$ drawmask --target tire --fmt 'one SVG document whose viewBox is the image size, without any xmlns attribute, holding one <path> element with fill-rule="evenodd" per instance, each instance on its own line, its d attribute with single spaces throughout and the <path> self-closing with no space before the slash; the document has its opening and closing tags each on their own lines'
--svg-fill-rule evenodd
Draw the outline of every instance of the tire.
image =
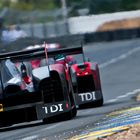
<svg viewBox="0 0 140 140">
<path fill-rule="evenodd" d="M 65 119 L 68 120 L 69 120 L 75 117 L 77 113 L 77 110 L 75 106 L 73 109 L 68 112 L 64 114 Z"/>
<path fill-rule="evenodd" d="M 72 118 L 76 117 L 77 113 L 77 110 L 75 106 L 72 111 Z"/>
<path fill-rule="evenodd" d="M 102 97 L 100 100 L 96 102 L 96 106 L 98 107 L 103 106 L 104 101 Z"/>
</svg>

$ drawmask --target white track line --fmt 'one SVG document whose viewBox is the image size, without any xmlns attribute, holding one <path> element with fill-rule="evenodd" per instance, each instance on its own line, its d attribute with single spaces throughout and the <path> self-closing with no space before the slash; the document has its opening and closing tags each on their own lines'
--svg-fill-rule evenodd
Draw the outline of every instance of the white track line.
<svg viewBox="0 0 140 140">
<path fill-rule="evenodd" d="M 111 60 L 99 65 L 99 68 L 104 68 L 110 65 L 111 64 L 113 64 L 121 60 L 125 59 L 134 53 L 138 51 L 140 51 L 140 47 L 136 47 L 138 48 L 135 48 L 130 51 L 128 51 L 128 52 L 121 55 L 115 58 L 111 59 Z"/>
<path fill-rule="evenodd" d="M 124 95 L 119 96 L 114 99 L 109 99 L 111 100 L 106 101 L 106 103 L 112 103 L 117 101 L 123 98 L 129 97 L 129 96 L 138 94 L 139 92 L 140 94 L 140 89 L 137 89 L 132 92 L 125 93 Z"/>
<path fill-rule="evenodd" d="M 117 99 L 111 99 L 107 101 L 105 102 L 107 103 L 112 103 L 117 101 Z"/>
<path fill-rule="evenodd" d="M 37 138 L 38 136 L 39 135 L 35 135 L 27 137 L 20 139 L 23 140 L 32 140 Z"/>
<path fill-rule="evenodd" d="M 59 126 L 61 124 L 59 123 L 54 125 L 53 125 L 45 128 L 44 130 L 54 129 L 55 128 Z"/>
<path fill-rule="evenodd" d="M 126 94 L 122 95 L 121 95 L 116 98 L 118 99 L 125 98 L 129 96 Z"/>
</svg>

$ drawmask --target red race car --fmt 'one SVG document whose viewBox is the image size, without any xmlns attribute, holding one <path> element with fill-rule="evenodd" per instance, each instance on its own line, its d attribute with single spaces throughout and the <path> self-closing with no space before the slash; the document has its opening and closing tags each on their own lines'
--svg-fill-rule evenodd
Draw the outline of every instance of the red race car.
<svg viewBox="0 0 140 140">
<path fill-rule="evenodd" d="M 74 95 L 76 102 L 77 105 L 80 106 L 91 104 L 95 105 L 96 106 L 102 106 L 103 104 L 103 97 L 100 79 L 100 75 L 98 65 L 97 63 L 88 61 L 85 61 L 85 57 L 83 52 L 83 48 L 81 47 L 77 48 L 72 48 L 74 49 L 69 48 L 65 49 L 68 51 L 64 52 L 62 50 L 62 53 L 57 55 L 54 57 L 55 61 L 55 63 L 63 64 L 65 67 L 65 69 L 70 76 L 70 79 L 66 78 L 69 80 L 73 81 L 72 82 L 73 87 L 74 91 Z"/>
</svg>

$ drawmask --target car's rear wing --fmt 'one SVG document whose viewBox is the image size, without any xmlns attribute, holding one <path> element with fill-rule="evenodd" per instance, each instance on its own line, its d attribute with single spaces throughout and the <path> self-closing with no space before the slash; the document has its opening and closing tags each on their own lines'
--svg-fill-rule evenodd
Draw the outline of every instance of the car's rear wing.
<svg viewBox="0 0 140 140">
<path fill-rule="evenodd" d="M 46 57 L 45 48 L 37 48 L 35 49 L 27 50 L 17 51 L 13 52 L 5 53 L 0 54 L 0 61 L 8 59 L 15 61 L 23 61 L 33 59 Z M 77 47 L 63 48 L 52 50 L 47 50 L 47 54 L 49 58 L 52 57 L 53 57 L 58 54 L 70 55 L 79 54 L 83 54 L 83 50 L 82 46 Z"/>
<path fill-rule="evenodd" d="M 14 51 L 23 50 L 27 48 L 28 46 L 32 46 L 42 44 L 43 42 L 47 42 L 49 44 L 58 44 L 65 47 L 72 46 L 77 46 L 83 42 L 84 40 L 84 36 L 82 35 L 63 35 L 65 36 L 60 36 L 48 38 L 44 38 L 40 39 L 42 38 L 32 37 L 20 38 L 16 40 L 9 43 L 7 42 L 4 43 L 0 41 L 0 53 L 2 53 Z"/>
</svg>

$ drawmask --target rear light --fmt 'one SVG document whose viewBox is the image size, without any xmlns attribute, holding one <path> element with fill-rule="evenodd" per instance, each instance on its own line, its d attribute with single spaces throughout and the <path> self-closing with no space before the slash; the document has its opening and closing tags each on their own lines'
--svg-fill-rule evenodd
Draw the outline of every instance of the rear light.
<svg viewBox="0 0 140 140">
<path fill-rule="evenodd" d="M 78 73 L 75 75 L 79 76 L 82 74 Z"/>
<path fill-rule="evenodd" d="M 86 72 L 83 74 L 87 75 L 90 73 Z"/>
<path fill-rule="evenodd" d="M 3 112 L 3 104 L 0 104 L 0 112 Z"/>
<path fill-rule="evenodd" d="M 66 109 L 70 108 L 69 107 L 68 103 L 66 103 Z"/>
<path fill-rule="evenodd" d="M 26 84 L 30 84 L 32 82 L 29 76 L 25 76 L 23 79 Z"/>
<path fill-rule="evenodd" d="M 89 75 L 91 73 L 87 71 L 79 71 L 81 72 L 77 72 L 76 75 L 78 76 L 82 76 Z"/>
<path fill-rule="evenodd" d="M 26 84 L 30 84 L 32 82 L 30 78 L 27 73 L 27 69 L 25 64 L 23 62 L 20 69 L 21 69 L 21 75 L 23 79 Z M 32 62 L 31 61 L 31 63 L 32 63 Z"/>
</svg>

